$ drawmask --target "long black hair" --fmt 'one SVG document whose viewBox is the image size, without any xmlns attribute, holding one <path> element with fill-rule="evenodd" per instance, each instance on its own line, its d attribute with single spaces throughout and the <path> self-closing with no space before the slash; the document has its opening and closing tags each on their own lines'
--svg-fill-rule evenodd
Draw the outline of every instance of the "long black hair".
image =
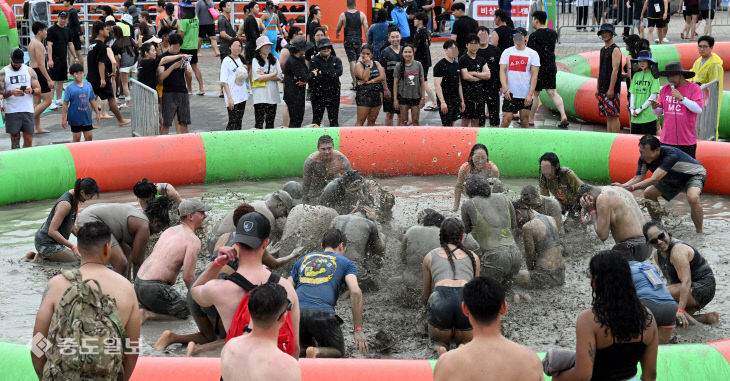
<svg viewBox="0 0 730 381">
<path fill-rule="evenodd" d="M 598 322 L 604 327 L 609 329 L 614 341 L 629 341 L 642 334 L 653 318 L 641 303 L 636 292 L 628 262 L 622 255 L 611 250 L 604 250 L 592 257 L 589 264 L 591 279 L 595 283 L 593 295 L 592 310 Z"/>
<path fill-rule="evenodd" d="M 151 225 L 153 224 L 158 226 L 163 231 L 170 223 L 169 212 L 169 208 L 172 201 L 164 195 L 153 199 L 148 202 L 147 207 L 144 211 L 145 214 L 148 218 Z"/>
<path fill-rule="evenodd" d="M 540 158 L 538 164 L 538 169 L 540 173 L 540 177 L 542 177 L 542 173 L 540 171 L 540 164 L 544 161 L 548 161 L 554 169 L 555 177 L 560 177 L 560 168 L 561 170 L 559 159 L 557 155 L 553 152 L 545 152 Z"/>
<path fill-rule="evenodd" d="M 468 158 L 468 162 L 472 171 L 476 170 L 475 169 L 472 157 L 476 151 L 480 149 L 484 150 L 487 155 L 487 159 L 488 161 L 489 153 L 487 148 L 484 144 L 478 143 L 473 146 L 471 150 Z"/>
<path fill-rule="evenodd" d="M 99 194 L 100 190 L 95 180 L 89 176 L 85 178 L 80 178 L 75 181 L 74 188 L 74 204 L 74 208 L 80 200 L 81 195 L 81 191 L 84 191 L 88 196 L 92 197 Z"/>
<path fill-rule="evenodd" d="M 157 188 L 155 183 L 149 182 L 147 178 L 143 178 L 143 179 L 135 184 L 133 188 L 133 192 L 136 197 L 144 199 L 155 196 L 157 193 Z"/>
<path fill-rule="evenodd" d="M 454 276 L 456 275 L 455 269 L 454 254 L 447 244 L 452 244 L 467 255 L 472 263 L 474 275 L 476 278 L 478 269 L 473 253 L 465 248 L 461 242 L 461 239 L 465 232 L 464 226 L 460 220 L 456 218 L 446 218 L 441 224 L 439 236 L 441 246 L 446 254 Z"/>
<path fill-rule="evenodd" d="M 266 59 L 264 59 L 260 52 L 260 50 L 256 50 L 255 58 L 261 67 L 265 66 L 267 61 L 271 66 L 275 65 L 277 61 L 276 57 L 273 54 L 269 53 Z"/>
<path fill-rule="evenodd" d="M 293 26 L 290 28 L 289 29 L 287 37 L 287 42 L 291 42 L 297 35 L 300 31 L 301 33 L 301 28 L 297 26 Z"/>
<path fill-rule="evenodd" d="M 401 66 L 400 67 L 401 69 L 398 75 L 399 80 L 404 80 L 405 76 L 406 66 L 405 60 L 402 53 L 404 48 L 410 48 L 414 53 L 415 55 L 415 50 L 414 45 L 410 43 L 407 43 L 401 47 L 400 62 Z M 415 62 L 415 57 L 413 57 L 411 65 Z"/>
</svg>

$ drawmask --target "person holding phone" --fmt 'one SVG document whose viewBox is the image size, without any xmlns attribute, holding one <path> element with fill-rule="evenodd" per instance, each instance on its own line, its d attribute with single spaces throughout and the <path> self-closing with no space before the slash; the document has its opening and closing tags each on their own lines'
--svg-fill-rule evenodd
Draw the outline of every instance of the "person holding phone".
<svg viewBox="0 0 730 381">
<path fill-rule="evenodd" d="M 24 53 L 19 47 L 11 52 L 11 64 L 0 70 L 0 93 L 6 102 L 5 121 L 5 129 L 11 136 L 11 149 L 20 149 L 20 137 L 22 131 L 23 139 L 23 147 L 31 147 L 34 133 L 34 108 L 33 95 L 39 95 L 41 90 L 36 72 L 24 64 Z"/>
</svg>

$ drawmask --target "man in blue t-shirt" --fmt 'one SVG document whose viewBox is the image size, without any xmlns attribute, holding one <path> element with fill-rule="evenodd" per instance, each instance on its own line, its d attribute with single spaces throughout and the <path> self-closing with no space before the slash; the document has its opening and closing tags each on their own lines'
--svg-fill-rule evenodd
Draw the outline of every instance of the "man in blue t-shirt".
<svg viewBox="0 0 730 381">
<path fill-rule="evenodd" d="M 96 114 L 96 124 L 100 123 L 100 113 L 95 100 L 95 95 L 91 84 L 84 80 L 84 70 L 81 64 L 76 63 L 71 65 L 70 72 L 74 79 L 74 82 L 68 85 L 64 92 L 63 99 L 62 126 L 65 130 L 70 123 L 73 138 L 73 142 L 80 142 L 82 133 L 85 141 L 89 141 L 93 140 L 91 111 L 93 110 Z"/>
<path fill-rule="evenodd" d="M 644 192 L 644 197 L 651 200 L 657 201 L 660 195 L 670 202 L 679 192 L 685 191 L 690 208 L 692 220 L 698 233 L 702 233 L 703 217 L 703 211 L 700 201 L 700 195 L 704 186 L 707 172 L 700 162 L 679 149 L 669 146 L 661 146 L 659 141 L 654 135 L 644 135 L 639 142 L 639 148 L 640 156 L 636 173 L 632 179 L 625 183 L 612 183 L 616 186 L 621 186 L 630 191 L 646 188 Z M 650 178 L 644 179 L 648 171 L 654 172 Z"/>
<path fill-rule="evenodd" d="M 290 278 L 294 285 L 300 302 L 300 346 L 303 356 L 310 358 L 325 357 L 329 358 L 342 357 L 344 353 L 344 340 L 341 328 L 342 319 L 337 316 L 334 308 L 340 293 L 340 288 L 344 282 L 349 289 L 353 316 L 353 333 L 355 346 L 362 354 L 367 352 L 367 340 L 362 327 L 362 292 L 358 285 L 356 264 L 344 256 L 347 241 L 344 234 L 336 228 L 330 228 L 324 235 L 322 242 L 322 252 L 309 253 L 297 261 L 290 273 Z"/>
</svg>

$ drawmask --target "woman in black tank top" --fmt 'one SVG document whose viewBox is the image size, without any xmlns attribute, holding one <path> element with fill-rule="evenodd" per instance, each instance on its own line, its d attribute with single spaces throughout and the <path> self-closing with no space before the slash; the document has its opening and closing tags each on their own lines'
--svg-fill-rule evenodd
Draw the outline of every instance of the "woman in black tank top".
<svg viewBox="0 0 730 381">
<path fill-rule="evenodd" d="M 640 302 L 634 287 L 629 264 L 619 253 L 609 250 L 604 250 L 592 257 L 589 264 L 593 294 L 592 308 L 581 313 L 576 321 L 576 351 L 575 366 L 562 371 L 552 378 L 556 381 L 578 379 L 605 380 L 624 380 L 632 378 L 637 372 L 637 363 L 641 363 L 642 379 L 655 379 L 658 344 L 658 333 L 656 323 L 652 315 Z"/>
<path fill-rule="evenodd" d="M 368 44 L 362 45 L 360 58 L 355 67 L 355 75 L 357 79 L 356 95 L 357 115 L 357 121 L 356 126 L 364 126 L 366 118 L 369 126 L 374 126 L 382 104 L 382 84 L 385 80 L 385 70 L 379 62 L 373 60 L 373 47 Z"/>
</svg>

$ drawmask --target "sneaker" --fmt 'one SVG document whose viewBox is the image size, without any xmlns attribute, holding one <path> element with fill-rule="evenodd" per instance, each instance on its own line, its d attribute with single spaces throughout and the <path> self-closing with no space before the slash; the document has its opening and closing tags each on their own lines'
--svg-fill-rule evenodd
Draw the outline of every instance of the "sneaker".
<svg viewBox="0 0 730 381">
<path fill-rule="evenodd" d="M 55 110 L 59 108 L 59 104 L 58 106 L 55 102 L 52 102 L 49 107 L 50 110 Z"/>
<path fill-rule="evenodd" d="M 595 26 L 594 28 L 593 26 L 591 29 L 591 32 L 595 32 L 596 30 Z"/>
<path fill-rule="evenodd" d="M 62 106 L 63 102 L 62 100 L 56 100 L 55 103 L 58 106 Z"/>
<path fill-rule="evenodd" d="M 653 41 L 658 44 L 659 43 L 659 39 L 657 38 Z"/>
<path fill-rule="evenodd" d="M 670 41 L 665 37 L 662 42 L 665 43 L 669 43 Z"/>
</svg>

